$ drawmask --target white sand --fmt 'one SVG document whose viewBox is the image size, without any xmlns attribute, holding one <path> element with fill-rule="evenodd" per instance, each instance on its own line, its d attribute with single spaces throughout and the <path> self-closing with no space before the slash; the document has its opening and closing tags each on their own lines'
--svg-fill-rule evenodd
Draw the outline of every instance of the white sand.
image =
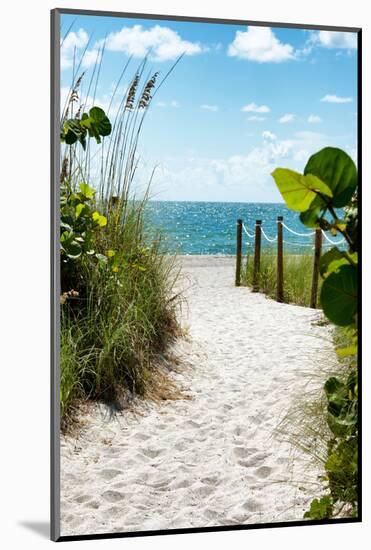
<svg viewBox="0 0 371 550">
<path fill-rule="evenodd" d="M 307 374 L 334 357 L 327 327 L 312 325 L 319 317 L 319 312 L 306 308 L 278 303 L 244 288 L 234 288 L 234 260 L 226 257 L 183 257 L 188 305 L 183 311 L 183 325 L 189 327 L 190 342 L 180 340 L 175 351 L 193 366 L 173 375 L 180 387 L 185 388 L 192 398 L 149 405 L 143 415 L 124 412 L 109 421 L 98 407 L 86 419 L 87 425 L 78 439 L 62 438 L 61 459 L 61 535 L 182 528 L 284 521 L 301 519 L 309 501 L 318 494 L 318 472 L 305 454 L 291 457 L 289 444 L 280 442 L 274 432 L 279 421 L 302 392 L 308 381 Z"/>
</svg>

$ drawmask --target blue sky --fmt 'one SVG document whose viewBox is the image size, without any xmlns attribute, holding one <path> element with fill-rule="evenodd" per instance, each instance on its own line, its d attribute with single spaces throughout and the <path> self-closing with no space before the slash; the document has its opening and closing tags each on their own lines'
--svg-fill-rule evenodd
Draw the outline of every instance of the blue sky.
<svg viewBox="0 0 371 550">
<path fill-rule="evenodd" d="M 64 39 L 61 51 L 61 75 L 62 99 L 71 85 L 73 52 L 78 60 L 87 49 L 82 63 L 88 75 L 83 79 L 88 82 L 102 39 L 107 41 L 95 104 L 106 107 L 123 66 L 132 55 L 126 85 L 143 56 L 149 52 L 149 68 L 164 75 L 180 54 L 184 56 L 153 101 L 142 135 L 140 147 L 141 164 L 138 173 L 138 185 L 147 181 L 153 166 L 157 166 L 152 192 L 157 200 L 203 200 L 261 202 L 281 201 L 270 173 L 276 166 L 302 170 L 309 155 L 327 145 L 345 148 L 356 161 L 357 107 L 357 60 L 356 37 L 354 33 L 217 24 L 63 15 L 61 19 L 61 35 Z"/>
</svg>

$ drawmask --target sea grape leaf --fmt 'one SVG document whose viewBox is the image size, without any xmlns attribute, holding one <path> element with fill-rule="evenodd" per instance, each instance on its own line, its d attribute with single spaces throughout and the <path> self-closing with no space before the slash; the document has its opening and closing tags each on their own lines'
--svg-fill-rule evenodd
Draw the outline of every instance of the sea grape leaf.
<svg viewBox="0 0 371 550">
<path fill-rule="evenodd" d="M 93 198 L 93 197 L 96 192 L 95 190 L 86 183 L 80 183 L 79 188 L 81 193 L 85 198 L 89 200 L 89 199 Z"/>
<path fill-rule="evenodd" d="M 331 496 L 325 496 L 320 499 L 315 499 L 311 502 L 310 506 L 310 510 L 304 514 L 304 518 L 314 519 L 317 520 L 321 520 L 326 519 L 332 517 L 333 507 Z"/>
<path fill-rule="evenodd" d="M 347 205 L 352 197 L 357 186 L 357 170 L 353 161 L 349 155 L 340 149 L 332 147 L 325 147 L 317 153 L 311 156 L 308 161 L 304 170 L 304 175 L 312 174 L 320 178 L 333 192 L 332 205 L 337 208 Z"/>
<path fill-rule="evenodd" d="M 78 219 L 82 213 L 85 209 L 89 209 L 89 207 L 84 203 L 78 203 L 75 209 L 76 218 Z"/>
<path fill-rule="evenodd" d="M 345 386 L 344 383 L 337 378 L 335 377 L 330 377 L 326 382 L 324 386 L 325 391 L 328 398 L 332 395 L 339 392 L 339 391 L 343 390 L 344 386 Z"/>
<path fill-rule="evenodd" d="M 106 136 L 110 135 L 111 131 L 111 124 L 103 109 L 98 107 L 94 107 L 90 109 L 89 114 L 90 117 L 93 121 L 94 125 L 101 136 Z"/>
<path fill-rule="evenodd" d="M 80 257 L 82 253 L 82 249 L 79 243 L 75 241 L 72 241 L 74 242 L 68 244 L 68 246 L 64 247 L 67 256 L 72 259 L 76 259 Z"/>
<path fill-rule="evenodd" d="M 96 211 L 92 214 L 92 217 L 93 221 L 97 223 L 100 227 L 103 227 L 107 225 L 107 218 L 99 213 L 100 212 Z"/>
<path fill-rule="evenodd" d="M 74 144 L 79 139 L 85 150 L 85 140 L 86 130 L 81 125 L 79 119 L 69 119 L 64 122 L 61 133 L 60 137 L 62 141 L 70 145 Z"/>
<path fill-rule="evenodd" d="M 322 277 L 331 272 L 335 270 L 340 261 L 340 265 L 345 262 L 345 264 L 349 263 L 344 257 L 341 251 L 337 247 L 333 247 L 321 256 L 319 266 L 319 270 Z M 329 268 L 333 263 L 333 268 L 331 271 Z"/>
<path fill-rule="evenodd" d="M 308 210 L 318 194 L 322 194 L 332 198 L 332 192 L 330 188 L 318 178 L 312 174 L 304 175 L 289 169 L 278 168 L 273 171 L 272 175 L 280 192 L 288 207 L 294 210 L 301 212 Z"/>
<path fill-rule="evenodd" d="M 320 296 L 321 303 L 324 313 L 330 321 L 339 326 L 344 326 L 352 324 L 355 319 L 355 315 L 357 311 L 357 271 L 356 267 L 349 265 L 341 265 L 338 270 L 329 274 L 325 279 L 322 285 Z"/>
<path fill-rule="evenodd" d="M 321 196 L 317 195 L 311 204 L 309 209 L 305 211 L 300 213 L 299 217 L 301 222 L 307 227 L 311 228 L 318 227 L 320 219 L 321 212 L 326 209 L 326 204 Z"/>
<path fill-rule="evenodd" d="M 318 220 L 321 210 L 318 206 L 313 208 L 312 207 L 305 211 L 300 213 L 300 220 L 306 227 L 313 228 L 317 226 L 318 224 Z"/>
</svg>

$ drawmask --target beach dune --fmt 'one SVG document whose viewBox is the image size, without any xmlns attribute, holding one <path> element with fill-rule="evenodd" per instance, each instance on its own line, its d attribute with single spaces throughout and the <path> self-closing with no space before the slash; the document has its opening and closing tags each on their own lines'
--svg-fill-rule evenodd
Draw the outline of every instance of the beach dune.
<svg viewBox="0 0 371 550">
<path fill-rule="evenodd" d="M 301 520 L 309 502 L 319 493 L 318 478 L 323 472 L 300 453 L 293 454 L 289 444 L 281 441 L 275 432 L 278 423 L 307 387 L 309 374 L 335 358 L 328 328 L 317 323 L 321 312 L 302 307 L 278 303 L 246 288 L 234 286 L 234 258 L 222 256 L 189 256 L 180 258 L 183 268 L 182 283 L 187 301 L 182 308 L 181 320 L 187 334 L 175 344 L 173 352 L 185 365 L 171 375 L 175 382 L 190 398 L 147 404 L 140 413 L 124 411 L 109 419 L 102 406 L 97 406 L 84 416 L 84 427 L 78 437 L 64 436 L 61 441 L 61 534 L 66 535 L 190 528 Z"/>
</svg>

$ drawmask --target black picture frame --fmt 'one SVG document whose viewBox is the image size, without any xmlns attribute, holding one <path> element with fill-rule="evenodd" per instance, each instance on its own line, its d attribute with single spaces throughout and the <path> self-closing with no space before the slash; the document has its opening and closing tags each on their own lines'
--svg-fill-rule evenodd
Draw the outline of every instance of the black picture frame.
<svg viewBox="0 0 371 550">
<path fill-rule="evenodd" d="M 302 520 L 286 522 L 264 523 L 257 524 L 192 528 L 114 533 L 106 533 L 65 536 L 60 536 L 60 449 L 59 354 L 60 346 L 59 335 L 60 325 L 59 320 L 60 308 L 59 211 L 59 184 L 60 164 L 59 159 L 60 143 L 59 139 L 60 109 L 60 16 L 64 14 L 121 18 L 126 19 L 144 19 L 237 25 L 262 26 L 312 30 L 325 30 L 357 33 L 357 155 L 358 153 L 360 239 L 358 280 L 360 290 L 362 286 L 362 28 L 311 24 L 287 23 L 267 21 L 251 21 L 247 19 L 222 19 L 216 18 L 108 11 L 56 8 L 51 11 L 51 49 L 50 53 L 51 65 L 51 96 L 50 109 L 51 131 L 50 140 L 51 176 L 51 233 L 50 237 L 51 249 L 51 306 L 50 310 L 51 330 L 51 397 L 50 401 L 51 417 L 50 429 L 51 449 L 50 457 L 51 463 L 51 492 L 50 511 L 51 539 L 58 542 L 63 541 L 107 539 L 208 532 L 231 531 L 302 526 L 337 524 L 362 522 L 362 366 L 361 362 L 362 352 L 362 341 L 360 336 L 358 351 L 359 397 L 360 414 L 359 419 L 359 446 L 358 483 L 359 505 L 357 518 L 336 518 L 328 520 Z M 362 289 L 358 294 L 358 309 L 360 333 L 362 335 Z"/>
</svg>

